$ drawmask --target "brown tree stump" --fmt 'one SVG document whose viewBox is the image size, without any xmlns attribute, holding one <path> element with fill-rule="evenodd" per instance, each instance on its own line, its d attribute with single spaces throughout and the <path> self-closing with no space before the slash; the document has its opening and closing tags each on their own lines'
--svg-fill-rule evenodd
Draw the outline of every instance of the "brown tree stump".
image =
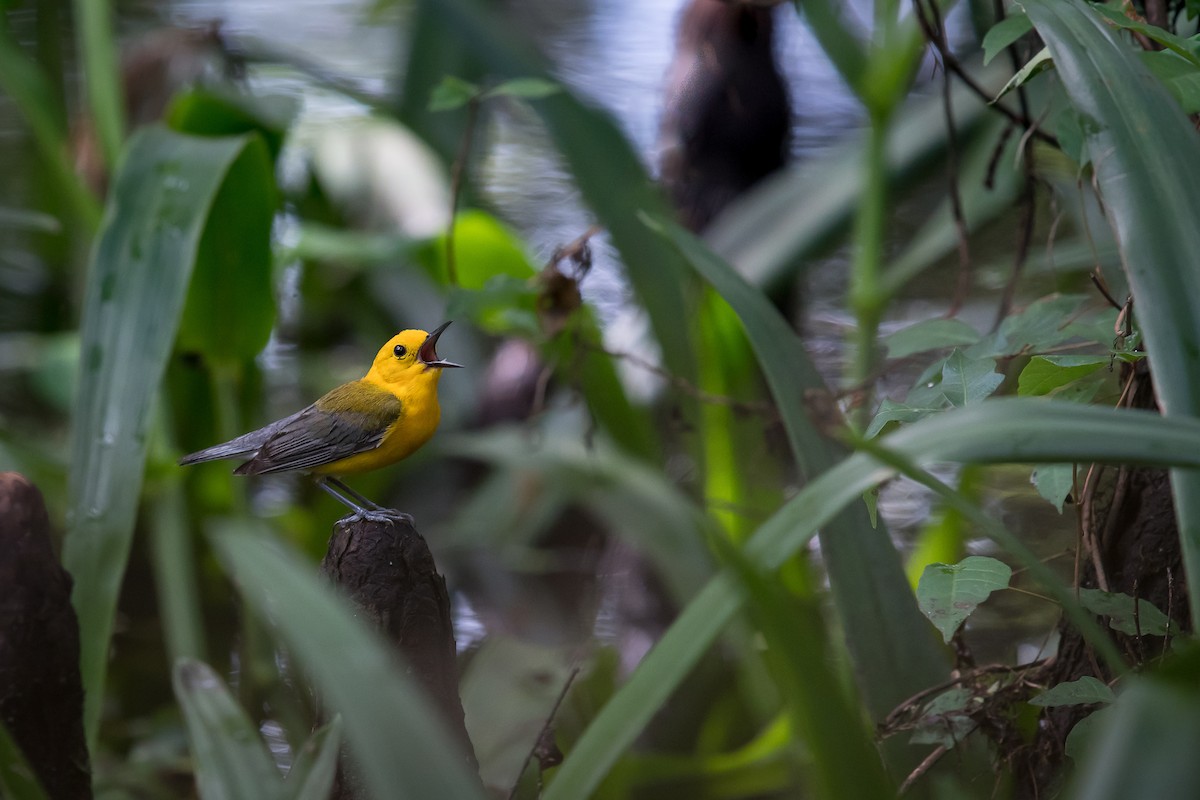
<svg viewBox="0 0 1200 800">
<path fill-rule="evenodd" d="M 463 709 L 458 691 L 458 670 L 450 601 L 443 577 L 439 574 L 426 542 L 410 523 L 399 520 L 384 522 L 342 519 L 336 524 L 320 570 L 354 602 L 368 621 L 377 627 L 402 655 L 410 673 L 424 686 L 450 731 L 460 744 L 465 762 L 474 773 L 479 769 L 465 725 Z M 365 797 L 353 769 L 346 770 L 344 760 L 333 798 L 344 799 Z"/>
<path fill-rule="evenodd" d="M 70 599 L 73 580 L 59 563 L 50 539 L 48 518 L 41 492 L 23 476 L 14 472 L 0 473 L 0 717 L 52 800 L 76 800 L 92 798 L 90 768 L 83 727 L 83 690 L 79 668 L 80 649 L 78 624 Z"/>
</svg>

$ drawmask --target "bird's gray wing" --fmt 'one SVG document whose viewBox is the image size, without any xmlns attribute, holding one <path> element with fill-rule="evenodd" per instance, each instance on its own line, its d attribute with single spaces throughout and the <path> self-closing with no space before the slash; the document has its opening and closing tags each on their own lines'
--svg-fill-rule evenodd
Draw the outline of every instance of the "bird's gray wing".
<svg viewBox="0 0 1200 800">
<path fill-rule="evenodd" d="M 237 468 L 235 474 L 248 475 L 310 470 L 378 447 L 387 431 L 403 413 L 402 404 L 394 395 L 371 385 L 355 382 L 335 389 L 312 405 L 282 422 L 259 447 L 253 458 Z"/>
<path fill-rule="evenodd" d="M 247 456 L 255 452 L 281 429 L 291 423 L 305 411 L 301 411 L 264 427 L 250 432 L 231 440 L 187 455 L 180 459 L 180 465 L 188 465 L 215 460 Z"/>
</svg>

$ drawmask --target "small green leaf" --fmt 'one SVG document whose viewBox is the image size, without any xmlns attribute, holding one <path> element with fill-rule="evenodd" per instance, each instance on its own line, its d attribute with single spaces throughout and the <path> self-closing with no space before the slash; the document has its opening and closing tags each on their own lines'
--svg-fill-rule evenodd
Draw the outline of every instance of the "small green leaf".
<svg viewBox="0 0 1200 800">
<path fill-rule="evenodd" d="M 1052 391 L 1089 375 L 1110 363 L 1110 356 L 1034 356 L 1020 374 L 1018 381 L 1018 396 L 1039 396 L 1048 394 Z"/>
<path fill-rule="evenodd" d="M 1035 76 L 1053 65 L 1052 59 L 1049 50 L 1044 47 L 1031 58 L 1005 85 L 991 102 L 999 100 L 1008 93 L 1024 85 Z"/>
<path fill-rule="evenodd" d="M 984 37 L 982 44 L 984 51 L 984 65 L 988 64 L 996 55 L 1011 45 L 1031 30 L 1033 26 L 1027 15 L 1010 9 L 1007 17 L 991 28 Z"/>
<path fill-rule="evenodd" d="M 1074 478 L 1074 464 L 1049 464 L 1039 466 L 1032 471 L 1031 480 L 1040 495 L 1056 507 L 1061 515 L 1065 500 L 1073 488 Z"/>
<path fill-rule="evenodd" d="M 937 406 L 914 406 L 885 399 L 881 404 L 879 410 L 867 429 L 865 434 L 866 438 L 872 438 L 879 434 L 890 423 L 895 422 L 904 423 L 913 422 L 943 409 L 945 405 Z"/>
<path fill-rule="evenodd" d="M 1134 598 L 1124 593 L 1105 592 L 1097 589 L 1079 589 L 1079 602 L 1089 611 L 1096 615 L 1109 617 L 1109 627 L 1128 635 L 1140 635 L 1161 636 L 1178 632 L 1177 626 L 1173 626 L 1169 618 L 1147 600 L 1138 599 L 1135 606 Z"/>
<path fill-rule="evenodd" d="M 1189 41 L 1157 26 L 1132 19 L 1116 8 L 1107 7 L 1101 4 L 1090 5 L 1092 10 L 1107 18 L 1109 22 L 1113 23 L 1116 27 L 1140 33 L 1155 42 L 1164 46 L 1168 50 L 1200 67 L 1200 59 L 1194 51 Z"/>
<path fill-rule="evenodd" d="M 1010 567 L 997 559 L 979 556 L 970 556 L 955 565 L 931 564 L 926 567 L 918 583 L 917 596 L 919 607 L 941 633 L 947 644 L 961 624 L 995 590 L 1007 588 L 1012 572 Z"/>
<path fill-rule="evenodd" d="M 977 724 L 966 712 L 979 703 L 966 688 L 956 687 L 941 694 L 924 707 L 916 728 L 910 740 L 910 744 L 934 744 L 952 748 L 974 730 Z"/>
<path fill-rule="evenodd" d="M 505 96 L 530 100 L 543 98 L 557 93 L 563 90 L 560 85 L 551 81 L 538 78 L 527 77 L 511 79 L 491 88 L 484 93 L 483 97 L 488 98 Z"/>
<path fill-rule="evenodd" d="M 432 90 L 427 110 L 434 112 L 457 109 L 466 105 L 471 102 L 480 95 L 480 88 L 476 85 L 453 76 L 445 76 L 440 84 Z"/>
<path fill-rule="evenodd" d="M 1180 104 L 1186 114 L 1193 114 L 1200 110 L 1200 67 L 1175 53 L 1167 50 L 1160 51 L 1147 51 L 1139 54 L 1143 64 L 1148 67 L 1151 73 L 1162 82 Z"/>
<path fill-rule="evenodd" d="M 933 319 L 921 322 L 892 333 L 883 340 L 890 358 L 895 359 L 935 349 L 974 344 L 980 340 L 980 335 L 973 327 L 957 319 Z"/>
<path fill-rule="evenodd" d="M 1031 699 L 1030 704 L 1042 707 L 1050 707 L 1112 702 L 1116 701 L 1116 695 L 1108 685 L 1092 676 L 1085 676 L 1077 680 L 1058 684 Z"/>
<path fill-rule="evenodd" d="M 942 371 L 941 390 L 953 406 L 965 407 L 979 402 L 993 394 L 1005 378 L 995 371 L 995 363 L 991 358 L 969 359 L 957 348 L 947 359 Z"/>
<path fill-rule="evenodd" d="M 970 358 L 1008 356 L 1019 355 L 1030 351 L 1042 352 L 1075 336 L 1075 332 L 1070 329 L 1069 320 L 1073 319 L 1083 304 L 1089 300 L 1086 296 L 1053 294 L 1039 299 L 1006 319 L 997 331 L 966 351 Z"/>
</svg>

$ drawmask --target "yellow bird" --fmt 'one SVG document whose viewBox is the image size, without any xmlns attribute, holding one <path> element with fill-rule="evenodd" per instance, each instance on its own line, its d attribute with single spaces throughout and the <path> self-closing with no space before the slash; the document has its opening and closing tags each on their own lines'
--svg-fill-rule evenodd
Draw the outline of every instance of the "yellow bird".
<svg viewBox="0 0 1200 800">
<path fill-rule="evenodd" d="M 315 475 L 317 485 L 353 510 L 351 518 L 384 521 L 399 518 L 411 521 L 411 516 L 378 506 L 340 481 L 337 476 L 374 470 L 408 457 L 432 437 L 441 419 L 436 389 L 443 369 L 462 365 L 438 358 L 435 344 L 451 322 L 446 322 L 431 333 L 419 330 L 403 330 L 381 347 L 365 377 L 336 387 L 308 407 L 288 417 L 224 443 L 185 456 L 179 463 L 185 465 L 220 459 L 249 457 L 233 472 L 238 475 L 255 475 L 298 470 Z"/>
</svg>

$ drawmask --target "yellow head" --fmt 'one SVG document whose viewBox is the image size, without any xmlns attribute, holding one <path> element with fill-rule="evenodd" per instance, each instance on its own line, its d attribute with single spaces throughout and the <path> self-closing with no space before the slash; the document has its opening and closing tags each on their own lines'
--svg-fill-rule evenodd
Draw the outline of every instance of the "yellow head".
<svg viewBox="0 0 1200 800">
<path fill-rule="evenodd" d="M 365 379 L 369 382 L 387 386 L 411 383 L 423 383 L 435 388 L 443 368 L 458 368 L 460 364 L 440 359 L 436 351 L 437 340 L 451 322 L 446 322 L 430 333 L 420 330 L 405 330 L 393 337 L 379 350 Z"/>
</svg>

